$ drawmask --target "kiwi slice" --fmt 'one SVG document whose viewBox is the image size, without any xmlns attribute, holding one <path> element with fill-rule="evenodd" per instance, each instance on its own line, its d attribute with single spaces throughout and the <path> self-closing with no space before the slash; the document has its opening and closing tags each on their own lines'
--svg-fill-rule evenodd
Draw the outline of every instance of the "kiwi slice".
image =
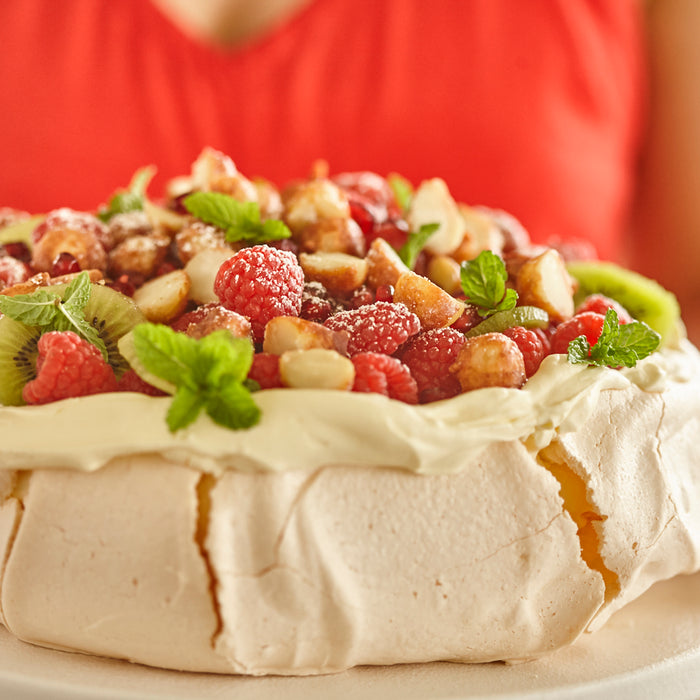
<svg viewBox="0 0 700 700">
<path fill-rule="evenodd" d="M 4 315 L 0 320 L 0 405 L 23 405 L 22 390 L 25 384 L 36 376 L 37 343 L 42 331 L 38 328 L 24 325 Z M 85 317 L 97 331 L 100 337 L 104 341 L 108 355 L 108 360 L 118 378 L 130 367 L 127 361 L 120 353 L 117 344 L 119 339 L 136 325 L 146 320 L 142 313 L 130 298 L 106 286 L 92 284 L 90 298 L 85 308 Z M 67 284 L 52 286 L 50 290 L 60 295 L 65 291 Z"/>
<path fill-rule="evenodd" d="M 676 297 L 657 282 L 640 274 L 621 267 L 611 262 L 575 261 L 566 265 L 569 272 L 579 283 L 574 299 L 577 306 L 589 295 L 597 293 L 610 297 L 624 306 L 634 319 L 644 322 L 661 335 L 663 342 L 667 342 L 677 336 L 680 317 L 680 308 Z"/>
<path fill-rule="evenodd" d="M 549 317 L 546 311 L 538 307 L 532 306 L 519 306 L 511 309 L 499 311 L 488 317 L 476 326 L 470 329 L 465 335 L 469 338 L 491 332 L 501 332 L 509 328 L 519 326 L 527 328 L 541 328 L 546 327 L 549 323 Z"/>
<path fill-rule="evenodd" d="M 34 230 L 45 218 L 46 216 L 38 215 L 14 223 L 0 229 L 0 244 L 13 243 L 21 242 L 26 244 L 31 251 L 32 245 L 32 234 Z"/>
</svg>

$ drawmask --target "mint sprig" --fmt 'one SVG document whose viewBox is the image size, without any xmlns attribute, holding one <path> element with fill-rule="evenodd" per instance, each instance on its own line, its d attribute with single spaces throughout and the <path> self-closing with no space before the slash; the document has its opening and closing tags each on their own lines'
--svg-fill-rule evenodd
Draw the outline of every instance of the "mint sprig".
<svg viewBox="0 0 700 700">
<path fill-rule="evenodd" d="M 387 181 L 393 193 L 399 207 L 402 212 L 407 212 L 411 204 L 413 198 L 414 190 L 413 186 L 409 180 L 397 173 L 392 173 L 387 177 Z"/>
<path fill-rule="evenodd" d="M 141 367 L 134 368 L 148 382 L 148 372 L 167 381 L 176 388 L 166 419 L 171 433 L 179 430 L 194 422 L 203 409 L 217 423 L 231 429 L 247 428 L 257 423 L 260 417 L 260 411 L 245 383 L 253 358 L 253 346 L 247 339 L 235 338 L 228 330 L 218 330 L 200 339 L 191 338 L 164 325 L 145 323 L 133 328 L 133 344 Z"/>
<path fill-rule="evenodd" d="M 513 309 L 516 305 L 518 296 L 516 291 L 510 288 L 506 289 L 508 274 L 503 260 L 492 251 L 484 250 L 477 257 L 470 261 L 463 262 L 460 271 L 461 287 L 469 303 L 477 307 L 478 314 L 482 317 L 487 317 L 498 311 Z"/>
<path fill-rule="evenodd" d="M 428 240 L 440 227 L 439 223 L 422 224 L 418 231 L 410 232 L 406 241 L 398 252 L 399 256 L 406 266 L 412 270 L 415 266 L 418 257 Z"/>
<path fill-rule="evenodd" d="M 620 324 L 615 309 L 607 309 L 602 331 L 596 343 L 592 347 L 584 335 L 579 336 L 569 343 L 567 356 L 569 362 L 576 364 L 586 364 L 596 366 L 605 366 L 614 368 L 622 366 L 629 367 L 634 367 L 639 360 L 643 359 L 656 350 L 659 345 L 661 336 L 646 324 L 639 321 L 635 321 L 625 324 Z"/>
<path fill-rule="evenodd" d="M 137 170 L 133 176 L 129 185 L 126 189 L 119 189 L 112 195 L 107 205 L 100 208 L 97 214 L 98 218 L 103 222 L 107 222 L 114 216 L 118 214 L 142 210 L 145 202 L 146 190 L 156 171 L 155 166 L 148 166 Z"/>
<path fill-rule="evenodd" d="M 85 318 L 85 309 L 91 297 L 91 283 L 88 273 L 84 271 L 75 277 L 61 294 L 49 287 L 41 287 L 31 294 L 11 296 L 0 295 L 0 313 L 5 315 L 27 326 L 39 328 L 42 334 L 51 331 L 73 331 L 98 348 L 106 361 L 108 357 L 106 346 L 98 332 Z"/>
<path fill-rule="evenodd" d="M 227 241 L 232 242 L 244 241 L 251 243 L 263 243 L 267 241 L 289 238 L 291 233 L 288 227 L 280 220 L 270 219 L 262 222 L 259 205 L 254 202 L 241 202 L 230 196 L 223 193 L 197 191 L 184 198 L 183 203 L 188 212 L 200 220 L 224 230 Z"/>
</svg>

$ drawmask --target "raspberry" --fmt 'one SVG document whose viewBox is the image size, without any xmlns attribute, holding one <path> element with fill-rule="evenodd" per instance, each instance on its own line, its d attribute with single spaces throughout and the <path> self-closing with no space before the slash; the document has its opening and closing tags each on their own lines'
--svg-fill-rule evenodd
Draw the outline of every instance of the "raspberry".
<svg viewBox="0 0 700 700">
<path fill-rule="evenodd" d="M 416 315 L 408 310 L 405 305 L 385 302 L 376 302 L 358 308 L 341 312 L 327 319 L 324 325 L 332 330 L 339 331 L 347 331 L 349 335 L 347 351 L 351 356 L 361 352 L 375 352 L 391 355 L 410 337 L 420 331 L 420 321 Z"/>
<path fill-rule="evenodd" d="M 572 340 L 581 335 L 585 335 L 591 347 L 596 343 L 603 329 L 604 316 L 598 313 L 588 311 L 576 315 L 570 319 L 558 325 L 554 330 L 551 337 L 551 353 L 560 354 L 567 354 L 569 344 Z"/>
<path fill-rule="evenodd" d="M 305 282 L 302 298 L 300 317 L 306 320 L 322 323 L 330 316 L 338 311 L 342 308 L 336 300 L 332 298 L 324 285 L 317 281 Z"/>
<path fill-rule="evenodd" d="M 531 377 L 537 370 L 546 354 L 545 346 L 539 334 L 532 330 L 519 326 L 505 329 L 503 334 L 515 341 L 523 355 L 525 367 L 526 377 Z"/>
<path fill-rule="evenodd" d="M 367 352 L 357 354 L 352 357 L 352 361 L 355 368 L 355 378 L 352 391 L 359 392 L 378 393 L 409 404 L 416 404 L 418 400 L 417 384 L 408 367 L 396 358 L 381 353 Z"/>
<path fill-rule="evenodd" d="M 225 307 L 242 315 L 250 320 L 255 342 L 262 342 L 265 324 L 272 318 L 279 316 L 299 316 L 304 286 L 304 274 L 296 258 L 292 253 L 264 245 L 256 245 L 241 250 L 222 264 L 215 278 L 214 290 Z"/>
<path fill-rule="evenodd" d="M 253 362 L 248 374 L 248 378 L 258 383 L 261 389 L 277 388 L 282 387 L 279 370 L 279 356 L 268 353 L 256 353 L 253 358 Z"/>
<path fill-rule="evenodd" d="M 27 404 L 43 404 L 71 397 L 79 397 L 117 390 L 117 381 L 112 368 L 103 358 L 99 350 L 93 345 L 71 331 L 60 332 L 54 331 L 43 334 L 38 340 L 37 377 L 24 385 L 23 398 Z"/>
<path fill-rule="evenodd" d="M 422 403 L 449 398 L 461 393 L 461 387 L 456 377 L 449 372 L 449 368 L 455 361 L 466 339 L 463 334 L 452 328 L 442 328 L 425 331 L 410 339 L 401 353 L 401 361 L 408 366 L 417 384 L 420 402 Z"/>
<path fill-rule="evenodd" d="M 619 323 L 624 324 L 632 322 L 633 319 L 629 312 L 620 303 L 613 299 L 602 294 L 592 294 L 585 298 L 576 310 L 576 314 L 587 312 L 593 312 L 598 313 L 604 316 L 609 308 L 616 311 Z"/>
<path fill-rule="evenodd" d="M 123 392 L 133 392 L 145 394 L 151 396 L 166 396 L 165 392 L 148 383 L 139 376 L 135 371 L 130 369 L 126 371 L 118 381 L 116 390 Z"/>
</svg>

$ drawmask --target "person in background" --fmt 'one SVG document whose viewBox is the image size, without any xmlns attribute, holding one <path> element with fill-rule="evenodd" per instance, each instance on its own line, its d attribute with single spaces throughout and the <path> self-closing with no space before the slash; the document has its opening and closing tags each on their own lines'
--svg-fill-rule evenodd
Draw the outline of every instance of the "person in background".
<svg viewBox="0 0 700 700">
<path fill-rule="evenodd" d="M 504 209 L 520 219 L 535 241 L 588 241 L 602 258 L 616 260 L 658 279 L 679 296 L 691 337 L 698 341 L 700 278 L 695 272 L 700 249 L 700 85 L 694 67 L 700 65 L 700 3 L 694 0 L 530 0 L 526 3 L 491 0 L 149 0 L 18 0 L 0 5 L 0 204 L 38 212 L 61 206 L 93 210 L 142 165 L 158 164 L 154 192 L 175 175 L 183 174 L 205 144 L 227 153 L 247 176 L 263 175 L 279 185 L 305 174 L 317 158 L 327 159 L 332 172 L 369 169 L 384 175 L 396 171 L 415 183 L 434 175 L 444 178 L 457 200 Z"/>
</svg>

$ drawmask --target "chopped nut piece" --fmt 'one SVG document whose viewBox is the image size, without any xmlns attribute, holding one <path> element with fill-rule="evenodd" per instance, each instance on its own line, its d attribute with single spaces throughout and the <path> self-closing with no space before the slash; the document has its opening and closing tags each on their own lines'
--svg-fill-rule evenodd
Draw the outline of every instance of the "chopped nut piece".
<svg viewBox="0 0 700 700">
<path fill-rule="evenodd" d="M 354 382 L 355 370 L 351 360 L 330 349 L 313 348 L 306 350 L 294 350 L 286 352 L 281 355 L 279 369 L 282 382 L 285 386 L 293 388 L 305 388 L 347 390 L 351 390 Z"/>
<path fill-rule="evenodd" d="M 340 334 L 315 322 L 296 317 L 286 316 L 280 316 L 271 319 L 265 326 L 263 345 L 263 352 L 278 355 L 290 350 L 304 350 L 312 348 L 322 348 L 334 350 L 338 350 L 338 345 L 336 337 Z"/>
<path fill-rule="evenodd" d="M 190 280 L 186 272 L 178 269 L 149 281 L 135 291 L 133 298 L 136 303 L 149 321 L 156 323 L 169 323 L 183 312 L 186 306 L 190 289 Z"/>
<path fill-rule="evenodd" d="M 295 239 L 298 243 L 300 250 L 308 253 L 321 252 L 340 252 L 360 257 L 365 255 L 365 239 L 360 227 L 353 219 L 335 217 L 321 220 L 307 225 L 295 235 Z"/>
<path fill-rule="evenodd" d="M 364 283 L 368 272 L 368 262 L 364 259 L 343 253 L 323 252 L 315 253 L 300 253 L 299 262 L 308 281 L 320 281 L 330 293 L 348 294 Z"/>
<path fill-rule="evenodd" d="M 402 274 L 396 282 L 393 299 L 394 303 L 402 303 L 420 319 L 422 328 L 427 330 L 449 326 L 461 316 L 464 310 L 464 303 L 452 296 L 430 280 L 411 271 Z"/>
<path fill-rule="evenodd" d="M 376 238 L 372 243 L 368 252 L 365 258 L 368 265 L 367 281 L 371 287 L 376 288 L 386 285 L 394 286 L 401 274 L 410 270 L 403 262 L 391 245 L 381 238 Z"/>
<path fill-rule="evenodd" d="M 571 318 L 574 313 L 574 303 L 573 299 L 574 285 L 561 256 L 555 249 L 547 249 L 545 252 L 526 262 L 521 267 L 516 279 L 516 285 L 521 304 L 526 305 L 538 306 L 546 311 L 553 322 L 560 322 Z"/>
<path fill-rule="evenodd" d="M 450 367 L 450 371 L 457 377 L 464 392 L 487 387 L 519 388 L 526 382 L 526 375 L 523 355 L 514 341 L 501 333 L 487 333 L 467 340 L 461 348 L 454 364 Z"/>
<path fill-rule="evenodd" d="M 427 275 L 429 279 L 450 294 L 455 294 L 461 291 L 460 265 L 454 258 L 444 255 L 439 255 L 430 259 L 427 266 Z"/>
</svg>

